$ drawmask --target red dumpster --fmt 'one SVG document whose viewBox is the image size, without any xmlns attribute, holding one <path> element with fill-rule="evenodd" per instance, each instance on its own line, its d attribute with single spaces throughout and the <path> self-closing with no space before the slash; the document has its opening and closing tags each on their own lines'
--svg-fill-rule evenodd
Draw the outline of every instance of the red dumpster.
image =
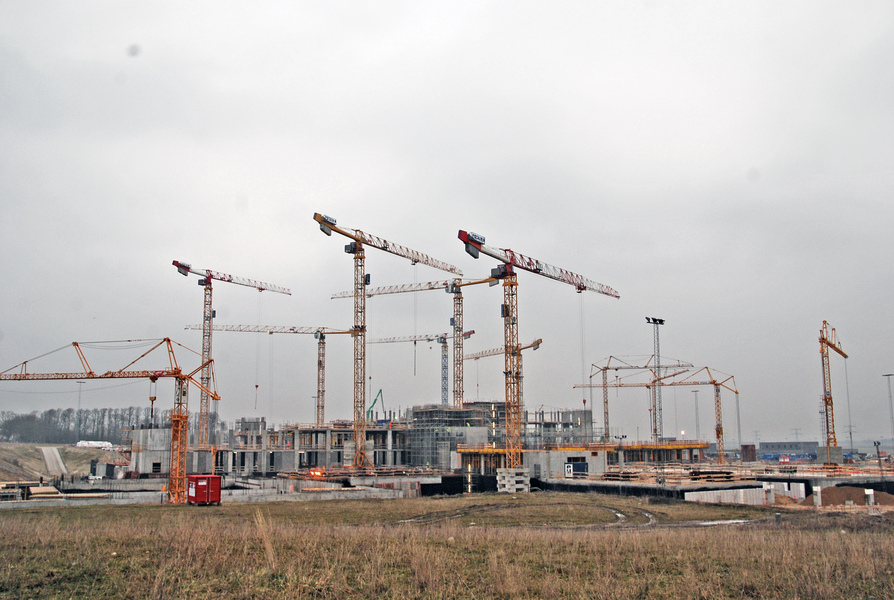
<svg viewBox="0 0 894 600">
<path fill-rule="evenodd" d="M 221 476 L 217 475 L 187 475 L 187 503 L 195 505 L 208 505 L 215 504 L 220 505 L 221 501 Z"/>
</svg>

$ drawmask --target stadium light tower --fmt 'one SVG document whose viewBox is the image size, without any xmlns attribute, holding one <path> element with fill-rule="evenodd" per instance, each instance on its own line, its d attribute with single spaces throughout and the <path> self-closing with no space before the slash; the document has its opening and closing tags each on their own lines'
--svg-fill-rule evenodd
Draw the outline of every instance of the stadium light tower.
<svg viewBox="0 0 894 600">
<path fill-rule="evenodd" d="M 652 428 L 653 442 L 659 443 L 663 437 L 663 425 L 662 410 L 661 385 L 654 385 L 652 388 Z M 656 380 L 661 378 L 659 334 L 659 326 L 665 323 L 664 319 L 652 317 L 645 317 L 647 323 L 654 326 L 654 371 Z"/>
</svg>

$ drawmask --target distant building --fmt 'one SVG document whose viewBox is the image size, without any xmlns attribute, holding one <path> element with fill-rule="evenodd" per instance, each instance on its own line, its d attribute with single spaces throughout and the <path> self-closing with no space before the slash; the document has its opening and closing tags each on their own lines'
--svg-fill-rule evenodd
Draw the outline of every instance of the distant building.
<svg viewBox="0 0 894 600">
<path fill-rule="evenodd" d="M 758 454 L 760 458 L 766 455 L 776 455 L 776 459 L 780 455 L 796 456 L 803 457 L 811 457 L 815 459 L 819 445 L 816 441 L 786 441 L 782 442 L 760 442 Z"/>
<path fill-rule="evenodd" d="M 113 446 L 111 442 L 105 441 L 86 441 L 82 440 L 77 443 L 75 447 L 84 448 L 91 448 L 105 450 L 112 450 Z"/>
</svg>

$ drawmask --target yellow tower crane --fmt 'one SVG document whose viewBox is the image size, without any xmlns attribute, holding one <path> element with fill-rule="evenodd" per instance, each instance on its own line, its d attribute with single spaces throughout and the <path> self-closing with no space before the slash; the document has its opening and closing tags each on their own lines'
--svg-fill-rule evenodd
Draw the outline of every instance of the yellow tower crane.
<svg viewBox="0 0 894 600">
<path fill-rule="evenodd" d="M 155 341 L 153 346 L 121 369 L 96 373 L 90 365 L 79 343 L 72 343 L 83 368 L 82 372 L 52 372 L 40 373 L 28 372 L 28 360 L 0 373 L 0 381 L 49 380 L 78 380 L 146 378 L 153 383 L 162 378 L 173 378 L 175 382 L 174 406 L 169 417 L 171 421 L 170 464 L 167 494 L 169 503 L 180 504 L 186 503 L 186 463 L 188 439 L 188 384 L 192 383 L 210 398 L 221 400 L 215 389 L 209 388 L 194 378 L 195 374 L 207 368 L 211 373 L 209 380 L 213 383 L 213 372 L 210 361 L 203 360 L 199 367 L 188 373 L 181 369 L 174 354 L 174 344 L 181 346 L 169 338 Z M 135 364 L 163 345 L 167 352 L 167 362 L 161 369 L 133 369 Z M 91 346 L 101 346 L 106 344 L 120 351 L 122 342 L 93 342 Z M 128 340 L 127 343 L 144 344 L 148 340 Z M 19 373 L 9 373 L 18 367 Z"/>
<path fill-rule="evenodd" d="M 735 394 L 738 402 L 738 392 L 733 375 L 722 374 L 715 376 L 718 372 L 707 367 L 703 367 L 690 373 L 683 379 L 676 380 L 672 379 L 689 373 L 688 363 L 677 362 L 676 365 L 665 365 L 665 368 L 678 370 L 666 373 L 659 377 L 655 374 L 655 370 L 649 366 L 639 367 L 635 366 L 625 367 L 618 366 L 613 368 L 630 368 L 650 372 L 651 380 L 647 382 L 608 382 L 606 376 L 607 368 L 602 369 L 603 383 L 593 383 L 573 386 L 587 388 L 622 388 L 635 387 L 646 388 L 650 390 L 657 386 L 665 387 L 710 385 L 714 387 L 715 409 L 715 433 L 718 452 L 718 464 L 725 464 L 725 457 L 721 394 L 721 388 L 731 391 Z M 660 440 L 653 439 L 653 443 L 659 444 Z M 702 378 L 694 379 L 701 374 Z"/>
<path fill-rule="evenodd" d="M 655 374 L 657 370 L 650 366 L 656 356 L 654 355 L 649 360 L 645 366 L 633 365 L 623 360 L 613 356 L 609 356 L 606 362 L 605 366 L 591 365 L 596 370 L 591 372 L 590 379 L 592 380 L 594 376 L 601 374 L 602 378 L 602 385 L 592 385 L 572 386 L 575 387 L 601 387 L 603 391 L 603 442 L 610 441 L 609 434 L 610 427 L 609 412 L 608 381 L 607 376 L 609 371 L 628 370 L 646 371 L 650 369 L 653 373 L 653 379 L 658 376 Z M 675 361 L 675 363 L 663 367 L 676 369 L 683 368 L 692 368 L 692 364 Z M 655 439 L 656 443 L 661 440 Z M 654 422 L 654 415 L 652 419 Z"/>
<path fill-rule="evenodd" d="M 651 391 L 657 386 L 666 387 L 671 387 L 697 385 L 710 385 L 714 387 L 714 432 L 717 442 L 717 462 L 722 465 L 726 462 L 725 451 L 723 445 L 723 408 L 720 401 L 721 388 L 726 389 L 734 393 L 738 404 L 739 392 L 736 388 L 736 379 L 731 375 L 721 374 L 718 378 L 714 373 L 721 373 L 708 367 L 703 367 L 689 374 L 688 363 L 682 363 L 678 361 L 675 365 L 664 365 L 669 369 L 676 368 L 680 370 L 666 373 L 660 377 L 656 376 L 654 369 L 648 366 L 616 367 L 611 368 L 631 368 L 649 372 L 652 376 L 650 381 L 640 382 L 608 382 L 606 376 L 607 368 L 601 369 L 602 375 L 602 383 L 590 383 L 573 386 L 587 388 L 624 388 L 633 387 L 646 388 Z M 708 379 L 693 379 L 700 374 Z M 682 375 L 686 375 L 684 379 L 673 380 Z M 658 444 L 662 442 L 653 438 L 653 443 Z M 654 405 L 649 410 L 654 410 Z"/>
<path fill-rule="evenodd" d="M 420 263 L 460 276 L 462 272 L 455 266 L 432 258 L 419 252 L 357 230 L 342 228 L 337 225 L 336 219 L 316 212 L 313 218 L 319 225 L 322 232 L 328 236 L 335 232 L 352 240 L 345 248 L 345 252 L 354 256 L 354 324 L 353 328 L 354 346 L 354 372 L 353 377 L 354 401 L 353 422 L 355 449 L 352 465 L 356 468 L 366 468 L 374 466 L 365 451 L 366 429 L 365 401 L 366 379 L 365 353 L 366 347 L 366 326 L 365 289 L 369 282 L 365 268 L 365 246 L 370 246 L 406 258 L 415 264 Z"/>
<path fill-rule="evenodd" d="M 838 340 L 835 328 L 830 328 L 824 319 L 820 332 L 819 340 L 823 374 L 823 424 L 828 463 L 832 462 L 831 447 L 838 447 L 834 421 L 833 401 L 831 389 L 830 358 L 829 349 L 831 349 L 847 360 L 848 356 L 843 350 Z"/>
<path fill-rule="evenodd" d="M 589 290 L 615 298 L 621 297 L 614 289 L 571 272 L 525 256 L 508 249 L 499 249 L 485 245 L 485 238 L 475 233 L 460 230 L 457 237 L 464 243 L 466 252 L 476 259 L 481 252 L 501 262 L 492 272 L 492 278 L 503 280 L 504 300 L 501 311 L 504 323 L 506 420 L 507 437 L 506 444 L 506 468 L 517 469 L 522 467 L 522 420 L 523 412 L 521 356 L 518 339 L 517 283 L 515 267 L 575 286 L 578 292 Z"/>
<path fill-rule="evenodd" d="M 663 386 L 691 386 L 712 385 L 714 390 L 715 410 L 715 432 L 719 464 L 725 464 L 725 455 L 721 397 L 721 387 L 735 393 L 737 407 L 739 394 L 735 384 L 735 380 L 732 375 L 722 374 L 715 376 L 715 372 L 719 374 L 719 371 L 713 371 L 708 367 L 703 367 L 681 380 L 659 383 Z M 708 379 L 693 379 L 701 373 L 706 375 Z M 741 445 L 741 438 L 738 443 Z"/>
</svg>

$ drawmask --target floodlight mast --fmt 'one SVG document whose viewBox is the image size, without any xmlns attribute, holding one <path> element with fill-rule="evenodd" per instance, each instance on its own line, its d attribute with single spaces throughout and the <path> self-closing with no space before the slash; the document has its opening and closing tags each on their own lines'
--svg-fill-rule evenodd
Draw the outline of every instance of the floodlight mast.
<svg viewBox="0 0 894 600">
<path fill-rule="evenodd" d="M 652 395 L 651 401 L 652 405 L 651 417 L 651 421 L 653 440 L 656 443 L 660 443 L 664 435 L 663 430 L 663 412 L 661 390 L 661 386 L 654 386 L 651 391 Z M 645 317 L 647 323 L 653 325 L 654 329 L 654 372 L 655 378 L 661 379 L 660 343 L 659 345 L 659 326 L 664 325 L 665 320 L 661 318 L 649 317 Z"/>
<path fill-rule="evenodd" d="M 328 236 L 335 232 L 352 240 L 345 248 L 345 252 L 354 256 L 354 324 L 353 328 L 354 346 L 354 430 L 355 452 L 352 464 L 355 468 L 375 467 L 365 452 L 366 430 L 366 416 L 365 412 L 366 392 L 365 350 L 366 346 L 366 330 L 365 289 L 369 282 L 365 268 L 365 244 L 407 259 L 414 264 L 421 263 L 459 276 L 463 273 L 455 266 L 432 258 L 422 253 L 357 230 L 342 228 L 337 225 L 336 219 L 316 212 L 313 218 L 319 225 L 322 232 Z"/>
<path fill-rule="evenodd" d="M 588 290 L 619 299 L 619 295 L 614 289 L 561 268 L 550 265 L 508 249 L 500 249 L 485 245 L 485 238 L 479 234 L 460 230 L 457 237 L 464 243 L 466 252 L 476 259 L 483 253 L 502 262 L 490 273 L 493 278 L 503 280 L 504 300 L 501 310 L 504 323 L 506 419 L 506 467 L 512 469 L 522 468 L 522 433 L 523 429 L 522 368 L 521 355 L 518 339 L 517 286 L 516 267 L 571 285 L 579 292 Z"/>
</svg>

